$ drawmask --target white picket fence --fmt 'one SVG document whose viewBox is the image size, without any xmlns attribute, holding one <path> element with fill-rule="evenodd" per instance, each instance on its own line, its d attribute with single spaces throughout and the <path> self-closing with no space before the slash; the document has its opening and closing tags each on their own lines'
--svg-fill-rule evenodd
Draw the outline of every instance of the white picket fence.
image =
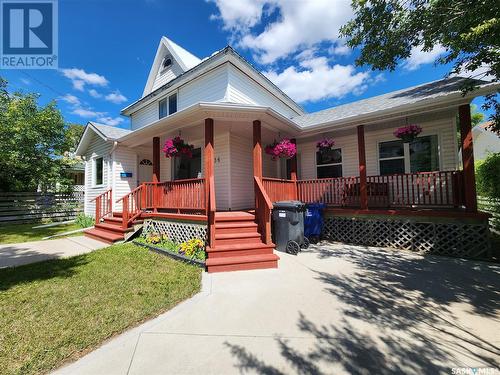
<svg viewBox="0 0 500 375">
<path fill-rule="evenodd" d="M 84 196 L 83 192 L 75 192 L 71 193 L 53 193 L 31 192 L 0 192 L 0 225 L 19 223 L 39 222 L 43 219 L 50 219 L 53 221 L 61 221 L 74 219 L 83 209 Z"/>
<path fill-rule="evenodd" d="M 491 214 L 492 216 L 490 219 L 490 229 L 496 233 L 500 235 L 500 199 L 496 199 L 485 197 L 478 197 L 478 206 L 480 210 Z"/>
</svg>

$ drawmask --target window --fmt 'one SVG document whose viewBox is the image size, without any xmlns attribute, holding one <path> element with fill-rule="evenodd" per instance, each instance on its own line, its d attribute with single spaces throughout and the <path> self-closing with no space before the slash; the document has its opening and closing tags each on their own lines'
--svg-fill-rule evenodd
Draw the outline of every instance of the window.
<svg viewBox="0 0 500 375">
<path fill-rule="evenodd" d="M 342 152 L 340 148 L 336 149 L 332 149 L 331 151 L 322 153 L 318 152 L 316 154 L 317 174 L 317 178 L 342 177 Z"/>
<path fill-rule="evenodd" d="M 102 185 L 103 183 L 103 158 L 99 157 L 94 159 L 94 184 L 95 186 Z"/>
<path fill-rule="evenodd" d="M 159 102 L 159 118 L 162 118 L 174 113 L 177 112 L 177 94 L 173 94 Z"/>
<path fill-rule="evenodd" d="M 379 166 L 380 174 L 384 175 L 404 173 L 427 172 L 439 170 L 439 158 L 438 135 L 427 136 L 419 137 L 410 144 L 406 144 L 401 141 L 391 141 L 379 143 Z"/>
<path fill-rule="evenodd" d="M 179 157 L 174 158 L 174 180 L 196 178 L 200 177 L 201 171 L 201 148 L 197 148 L 192 151 L 192 158 L 188 158 L 183 155 Z"/>
<path fill-rule="evenodd" d="M 163 60 L 162 65 L 162 70 L 168 69 L 172 64 L 172 60 L 171 56 L 167 55 Z"/>
<path fill-rule="evenodd" d="M 169 97 L 169 114 L 173 114 L 173 113 L 177 112 L 177 94 L 174 94 Z"/>
<path fill-rule="evenodd" d="M 426 172 L 439 170 L 438 140 L 437 135 L 433 135 L 429 136 L 419 137 L 409 145 L 411 172 Z"/>
<path fill-rule="evenodd" d="M 401 173 L 405 173 L 405 164 L 404 145 L 403 141 L 395 141 L 383 142 L 379 144 L 379 158 L 380 174 L 385 175 Z"/>
<path fill-rule="evenodd" d="M 146 159 L 142 159 L 139 164 L 140 165 L 144 165 L 151 166 L 153 165 L 151 161 L 152 160 Z"/>
</svg>

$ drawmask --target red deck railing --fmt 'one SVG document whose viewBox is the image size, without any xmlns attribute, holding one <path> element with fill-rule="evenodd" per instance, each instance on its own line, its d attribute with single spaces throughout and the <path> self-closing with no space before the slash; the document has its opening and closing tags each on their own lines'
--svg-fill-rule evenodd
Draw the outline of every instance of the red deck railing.
<svg viewBox="0 0 500 375">
<path fill-rule="evenodd" d="M 100 222 L 100 220 L 110 213 L 112 212 L 112 189 L 109 189 L 104 192 L 91 200 L 90 202 L 95 201 L 95 220 L 96 224 Z"/>
<path fill-rule="evenodd" d="M 273 205 L 271 200 L 268 195 L 260 178 L 254 175 L 255 193 L 255 213 L 256 217 L 259 227 L 259 232 L 261 235 L 262 241 L 267 244 L 271 244 L 271 212 Z"/>
<path fill-rule="evenodd" d="M 439 171 L 435 172 L 425 172 L 379 176 L 367 176 L 367 186 L 368 208 L 416 208 L 420 207 L 427 208 L 437 207 L 448 208 L 457 208 L 464 205 L 464 195 L 463 176 L 461 171 Z M 296 199 L 307 203 L 318 202 L 334 207 L 360 207 L 360 177 L 341 177 L 320 179 L 300 180 L 296 181 L 268 178 L 263 178 L 263 185 L 272 202 L 283 200 Z"/>
<path fill-rule="evenodd" d="M 175 210 L 179 212 L 183 210 L 196 211 L 206 211 L 205 178 L 198 178 L 196 179 L 189 179 L 161 182 L 156 183 L 152 182 L 144 183 L 146 191 L 145 198 L 145 208 L 158 209 L 164 209 Z"/>
<path fill-rule="evenodd" d="M 284 200 L 295 200 L 297 196 L 297 186 L 294 180 L 279 179 L 264 177 L 262 180 L 262 184 L 269 198 L 273 202 Z"/>
</svg>

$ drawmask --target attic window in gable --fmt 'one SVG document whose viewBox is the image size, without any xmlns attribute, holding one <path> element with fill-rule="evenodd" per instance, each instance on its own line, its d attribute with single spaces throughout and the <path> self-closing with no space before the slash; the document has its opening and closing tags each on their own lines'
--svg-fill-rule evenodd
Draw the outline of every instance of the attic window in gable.
<svg viewBox="0 0 500 375">
<path fill-rule="evenodd" d="M 162 70 L 168 69 L 172 64 L 172 57 L 169 55 L 168 55 L 164 57 L 162 64 Z"/>
</svg>

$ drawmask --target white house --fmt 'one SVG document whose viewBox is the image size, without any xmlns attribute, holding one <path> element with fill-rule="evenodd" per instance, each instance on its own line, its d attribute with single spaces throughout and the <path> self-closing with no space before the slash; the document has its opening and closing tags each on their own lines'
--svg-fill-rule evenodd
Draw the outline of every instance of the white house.
<svg viewBox="0 0 500 375">
<path fill-rule="evenodd" d="M 278 258 L 272 250 L 269 213 L 274 201 L 293 198 L 308 202 L 321 201 L 328 205 L 330 213 L 403 216 L 408 214 L 459 218 L 464 216 L 484 221 L 476 207 L 469 105 L 472 95 L 462 96 L 460 89 L 463 78 L 444 79 L 309 114 L 229 46 L 201 60 L 164 36 L 160 42 L 142 97 L 121 111 L 131 119 L 130 131 L 89 122 L 76 152 L 86 160 L 85 213 L 96 216 L 96 227 L 87 235 L 110 241 L 121 240 L 136 220 L 143 220 L 156 230 L 181 222 L 185 226 L 200 225 L 207 235 L 207 266 L 210 271 L 276 267 Z M 297 155 L 290 159 L 273 160 L 262 151 L 265 145 L 284 138 L 293 139 L 297 146 Z M 178 135 L 194 147 L 192 157 L 166 158 L 161 151 L 165 141 Z M 416 123 L 424 130 L 413 143 L 405 143 L 393 135 L 395 128 Z M 459 171 L 458 148 L 456 140 L 457 112 L 460 117 L 464 143 L 463 171 Z M 328 153 L 317 153 L 316 142 L 326 137 L 335 139 L 335 148 Z M 498 87 L 479 81 L 480 88 L 472 93 L 480 95 L 495 91 Z"/>
<path fill-rule="evenodd" d="M 496 153 L 500 152 L 500 137 L 495 133 L 489 129 L 491 122 L 486 122 L 475 126 L 472 130 L 473 139 L 474 145 L 474 160 L 483 160 L 487 158 L 491 153 Z"/>
</svg>

